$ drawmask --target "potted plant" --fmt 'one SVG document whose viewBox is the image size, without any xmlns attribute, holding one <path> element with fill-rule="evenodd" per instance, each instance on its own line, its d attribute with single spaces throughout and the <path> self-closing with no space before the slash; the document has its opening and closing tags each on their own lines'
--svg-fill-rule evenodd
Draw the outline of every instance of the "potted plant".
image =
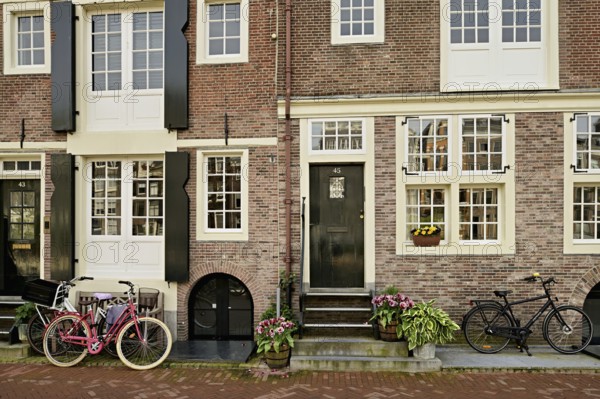
<svg viewBox="0 0 600 399">
<path fill-rule="evenodd" d="M 439 308 L 434 306 L 435 300 L 430 301 L 416 304 L 410 309 L 402 313 L 400 329 L 408 343 L 408 349 L 413 351 L 413 356 L 418 358 L 429 359 L 435 357 L 435 344 L 444 344 L 454 339 L 454 332 L 460 328 L 449 316 L 446 312 Z"/>
<path fill-rule="evenodd" d="M 398 328 L 400 321 L 400 317 L 403 312 L 412 307 L 414 303 L 409 297 L 399 293 L 397 288 L 393 286 L 389 286 L 384 290 L 382 294 L 376 296 L 371 300 L 374 307 L 374 313 L 369 321 L 378 321 L 380 336 L 383 341 L 396 341 L 400 339 L 402 335 Z"/>
<path fill-rule="evenodd" d="M 27 302 L 15 308 L 15 324 L 18 324 L 19 339 L 23 342 L 27 341 L 27 325 L 32 316 L 35 314 L 36 310 L 35 304 L 31 302 Z"/>
<path fill-rule="evenodd" d="M 296 329 L 295 324 L 284 317 L 265 319 L 260 322 L 256 328 L 257 353 L 264 353 L 266 362 L 269 367 L 273 369 L 282 368 L 287 365 L 291 351 L 294 346 L 293 334 Z"/>
<path fill-rule="evenodd" d="M 433 225 L 429 226 L 425 226 L 417 228 L 411 229 L 411 237 L 414 245 L 424 247 L 432 246 L 436 246 L 440 244 L 442 229 L 438 226 Z"/>
</svg>

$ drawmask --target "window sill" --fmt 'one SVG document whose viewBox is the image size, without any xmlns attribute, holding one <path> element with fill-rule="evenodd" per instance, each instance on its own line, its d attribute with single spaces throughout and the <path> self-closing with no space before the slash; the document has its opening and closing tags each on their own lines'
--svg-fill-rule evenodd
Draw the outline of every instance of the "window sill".
<svg viewBox="0 0 600 399">
<path fill-rule="evenodd" d="M 400 244 L 395 255 L 406 256 L 492 256 L 515 255 L 515 245 L 512 246 L 498 242 L 474 242 L 470 243 L 458 242 L 450 242 L 442 241 L 439 246 L 427 247 L 420 247 L 416 246 L 411 242 L 407 241 Z"/>
</svg>

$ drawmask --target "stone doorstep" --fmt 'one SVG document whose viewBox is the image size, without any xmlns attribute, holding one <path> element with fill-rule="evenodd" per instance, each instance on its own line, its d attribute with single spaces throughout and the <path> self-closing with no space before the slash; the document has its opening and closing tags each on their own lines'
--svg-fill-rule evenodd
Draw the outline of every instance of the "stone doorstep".
<svg viewBox="0 0 600 399">
<path fill-rule="evenodd" d="M 290 361 L 290 371 L 305 370 L 352 371 L 384 371 L 413 373 L 420 372 L 437 372 L 442 370 L 442 361 L 437 358 L 424 360 L 410 357 L 366 357 L 344 356 L 296 356 L 292 355 Z"/>
<path fill-rule="evenodd" d="M 327 337 L 297 339 L 290 360 L 290 370 L 318 370 L 341 371 L 388 371 L 413 372 L 433 372 L 442 370 L 442 361 L 437 358 L 425 360 L 409 357 L 407 342 L 387 342 L 378 340 L 359 338 Z"/>
<path fill-rule="evenodd" d="M 31 349 L 29 344 L 23 343 L 19 343 L 9 346 L 7 342 L 0 342 L 0 358 L 9 359 L 19 359 L 26 358 L 31 356 Z"/>
<path fill-rule="evenodd" d="M 295 340 L 295 346 L 292 352 L 292 356 L 344 356 L 367 357 L 409 357 L 407 342 L 386 342 L 369 338 L 353 338 L 331 337 L 316 337 L 314 338 L 306 338 Z"/>
</svg>

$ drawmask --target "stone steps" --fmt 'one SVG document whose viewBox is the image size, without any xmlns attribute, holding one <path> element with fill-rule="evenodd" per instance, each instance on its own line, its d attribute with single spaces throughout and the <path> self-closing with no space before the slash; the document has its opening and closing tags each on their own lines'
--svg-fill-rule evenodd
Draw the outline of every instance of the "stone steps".
<svg viewBox="0 0 600 399">
<path fill-rule="evenodd" d="M 367 338 L 345 337 L 313 337 L 296 340 L 290 360 L 290 370 L 368 371 L 432 372 L 441 371 L 442 362 L 437 358 L 425 360 L 410 357 L 406 342 L 385 342 Z"/>
</svg>

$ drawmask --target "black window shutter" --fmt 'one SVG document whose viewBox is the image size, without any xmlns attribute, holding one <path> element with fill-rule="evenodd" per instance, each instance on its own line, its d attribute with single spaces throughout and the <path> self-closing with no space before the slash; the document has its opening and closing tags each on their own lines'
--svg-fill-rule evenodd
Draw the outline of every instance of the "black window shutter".
<svg viewBox="0 0 600 399">
<path fill-rule="evenodd" d="M 51 70 L 52 92 L 52 130 L 58 132 L 75 132 L 75 28 L 74 7 L 71 1 L 62 1 L 60 2 L 51 2 L 51 29 L 54 33 L 54 39 L 51 49 Z"/>
<path fill-rule="evenodd" d="M 165 281 L 186 282 L 189 278 L 189 199 L 185 187 L 189 177 L 189 154 L 185 152 L 167 152 L 165 160 L 166 164 L 165 171 Z"/>
<path fill-rule="evenodd" d="M 188 43 L 184 33 L 188 25 L 188 0 L 167 0 L 165 4 L 165 28 L 164 101 L 164 127 L 168 129 L 188 129 Z"/>
<path fill-rule="evenodd" d="M 73 278 L 74 274 L 75 253 L 74 249 L 75 239 L 75 227 L 74 212 L 75 208 L 74 187 L 75 168 L 74 157 L 70 154 L 51 154 L 51 177 L 54 187 L 54 191 L 51 198 L 50 232 L 51 238 L 51 278 L 55 280 L 67 280 Z"/>
</svg>

